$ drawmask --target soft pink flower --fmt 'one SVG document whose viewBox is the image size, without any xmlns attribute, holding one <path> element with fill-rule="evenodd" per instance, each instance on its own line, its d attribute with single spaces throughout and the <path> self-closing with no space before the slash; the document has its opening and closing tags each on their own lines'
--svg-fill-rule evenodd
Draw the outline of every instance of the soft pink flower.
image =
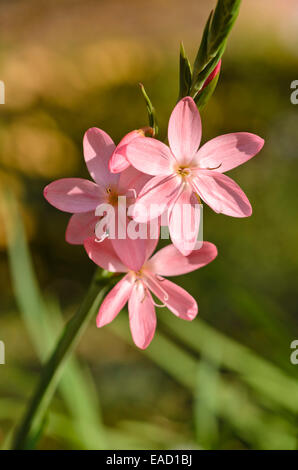
<svg viewBox="0 0 298 470">
<path fill-rule="evenodd" d="M 151 127 L 145 127 L 137 130 L 132 131 L 125 136 L 118 145 L 116 149 L 113 153 L 110 159 L 109 164 L 109 169 L 111 173 L 119 173 L 123 171 L 131 165 L 125 156 L 124 150 L 127 144 L 137 137 L 143 137 L 147 134 L 152 136 L 154 131 Z"/>
<path fill-rule="evenodd" d="M 202 131 L 200 116 L 192 97 L 185 97 L 174 108 L 169 121 L 168 132 L 169 147 L 158 140 L 148 137 L 136 138 L 123 148 L 126 157 L 136 169 L 153 176 L 145 185 L 139 194 L 133 215 L 137 222 L 146 222 L 151 218 L 160 216 L 164 211 L 168 209 L 168 223 L 172 240 L 175 245 L 183 254 L 188 255 L 191 251 L 190 240 L 185 241 L 176 231 L 176 218 L 171 216 L 173 209 L 188 204 L 192 212 L 195 212 L 195 207 L 198 202 L 198 196 L 210 206 L 215 212 L 237 217 L 246 217 L 251 215 L 252 209 L 247 197 L 238 185 L 223 173 L 234 168 L 250 159 L 260 151 L 264 143 L 263 139 L 251 133 L 241 132 L 228 134 L 217 137 L 206 143 L 198 150 L 200 144 Z M 194 235 L 192 242 L 194 247 L 197 239 Z"/>
<path fill-rule="evenodd" d="M 175 276 L 191 272 L 208 264 L 217 256 L 216 246 L 208 242 L 204 242 L 202 248 L 185 257 L 172 245 L 167 246 L 159 251 L 150 258 L 157 244 L 157 240 L 146 240 L 146 258 L 143 266 L 137 271 L 130 270 L 119 258 L 114 250 L 110 240 L 106 239 L 100 244 L 94 238 L 90 238 L 85 241 L 84 245 L 89 257 L 99 266 L 112 272 L 122 272 L 127 273 L 113 288 L 105 298 L 99 310 L 97 318 L 97 326 L 101 327 L 111 322 L 125 305 L 128 302 L 130 328 L 134 342 L 139 348 L 144 349 L 149 345 L 154 335 L 156 327 L 156 321 L 155 306 L 167 307 L 170 311 L 180 318 L 186 320 L 193 320 L 198 312 L 198 307 L 194 298 L 179 286 L 167 280 L 162 276 Z M 161 305 L 155 303 L 152 297 L 151 292 L 161 301 Z"/>
<path fill-rule="evenodd" d="M 96 223 L 99 221 L 99 217 L 95 216 L 95 209 L 102 203 L 112 204 L 117 212 L 118 195 L 127 196 L 127 204 L 133 203 L 136 195 L 149 177 L 131 167 L 126 170 L 120 175 L 111 174 L 108 166 L 111 156 L 128 140 L 126 135 L 116 148 L 112 140 L 104 131 L 97 128 L 90 128 L 84 135 L 83 144 L 85 161 L 94 182 L 80 178 L 64 178 L 50 183 L 44 190 L 44 195 L 50 204 L 62 211 L 73 213 L 66 230 L 66 242 L 73 244 L 83 244 L 85 239 L 94 235 Z M 123 261 L 133 269 L 138 269 L 144 262 L 145 257 L 144 248 L 145 241 L 141 239 L 133 240 L 129 238 L 121 239 L 116 238 L 111 241 L 115 250 Z"/>
</svg>

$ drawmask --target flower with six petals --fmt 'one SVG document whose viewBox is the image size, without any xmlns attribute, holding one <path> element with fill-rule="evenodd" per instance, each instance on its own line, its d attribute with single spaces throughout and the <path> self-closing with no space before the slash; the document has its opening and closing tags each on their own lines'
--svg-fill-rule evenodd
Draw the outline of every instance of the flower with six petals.
<svg viewBox="0 0 298 470">
<path fill-rule="evenodd" d="M 214 138 L 199 148 L 202 131 L 200 115 L 192 98 L 186 97 L 179 101 L 172 113 L 169 121 L 168 132 L 169 147 L 156 139 L 148 137 L 136 138 L 130 141 L 127 145 L 122 147 L 122 152 L 130 163 L 138 170 L 153 176 L 144 186 L 138 196 L 134 209 L 133 216 L 136 221 L 144 223 L 151 219 L 159 216 L 166 210 L 168 215 L 168 223 L 172 241 L 182 254 L 188 255 L 196 245 L 197 233 L 193 234 L 192 240 L 184 240 L 180 230 L 177 234 L 177 218 L 173 215 L 180 212 L 175 210 L 187 205 L 193 214 L 200 198 L 216 212 L 236 217 L 246 217 L 251 215 L 252 209 L 248 199 L 239 186 L 224 173 L 247 161 L 260 151 L 264 143 L 263 139 L 253 134 L 245 132 L 231 133 Z"/>
<path fill-rule="evenodd" d="M 120 174 L 112 174 L 109 169 L 109 163 L 111 156 L 128 140 L 126 135 L 116 147 L 109 135 L 99 128 L 90 128 L 84 135 L 83 145 L 85 161 L 90 174 L 94 182 L 80 178 L 64 178 L 50 183 L 44 190 L 44 195 L 48 202 L 60 210 L 73 214 L 68 224 L 66 232 L 66 241 L 72 244 L 83 244 L 85 239 L 94 235 L 96 224 L 100 219 L 95 214 L 96 208 L 101 204 L 109 204 L 115 208 L 117 224 L 118 196 L 125 196 L 128 204 L 133 203 L 136 195 L 144 184 L 150 177 L 130 167 Z M 132 269 L 136 269 L 144 263 L 145 255 L 145 243 L 143 239 L 120 238 L 116 236 L 111 241 L 120 258 Z M 141 135 L 136 131 L 132 132 L 129 139 Z"/>
<path fill-rule="evenodd" d="M 139 348 L 144 349 L 149 345 L 154 335 L 156 326 L 156 319 L 155 306 L 166 307 L 179 318 L 190 321 L 196 317 L 198 309 L 195 299 L 181 287 L 163 277 L 164 276 L 175 276 L 191 272 L 208 264 L 217 256 L 217 247 L 209 242 L 204 242 L 201 249 L 192 252 L 189 256 L 185 257 L 171 244 L 161 249 L 152 256 L 158 240 L 146 239 L 146 255 L 144 265 L 137 271 L 132 270 L 120 260 L 109 239 L 105 239 L 102 243 L 98 243 L 94 237 L 86 240 L 84 245 L 88 255 L 97 265 L 111 272 L 122 272 L 127 273 L 112 289 L 105 298 L 100 307 L 97 318 L 97 326 L 101 327 L 111 322 L 128 302 L 130 328 L 134 342 Z M 152 297 L 151 292 L 160 300 L 162 304 L 157 304 Z"/>
</svg>

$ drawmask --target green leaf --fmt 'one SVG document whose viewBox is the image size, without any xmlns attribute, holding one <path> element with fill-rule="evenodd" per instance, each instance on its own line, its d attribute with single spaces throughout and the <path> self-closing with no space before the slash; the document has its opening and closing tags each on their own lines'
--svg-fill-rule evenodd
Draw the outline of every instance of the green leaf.
<svg viewBox="0 0 298 470">
<path fill-rule="evenodd" d="M 194 101 L 195 101 L 199 110 L 203 109 L 203 108 L 209 100 L 213 94 L 217 85 L 220 73 L 218 73 L 209 84 L 194 97 Z"/>
<path fill-rule="evenodd" d="M 189 94 L 192 78 L 192 73 L 190 64 L 185 52 L 184 48 L 183 43 L 181 43 L 180 48 L 180 79 L 179 96 L 179 100 L 186 96 L 190 95 Z"/>
<path fill-rule="evenodd" d="M 206 62 L 208 54 L 208 41 L 209 35 L 210 25 L 213 15 L 213 9 L 210 13 L 204 29 L 199 49 L 195 59 L 193 68 L 194 74 L 196 74 L 206 66 Z"/>
<path fill-rule="evenodd" d="M 209 62 L 205 68 L 198 76 L 197 82 L 196 83 L 192 90 L 192 94 L 191 94 L 195 101 L 199 94 L 203 91 L 202 87 L 203 87 L 206 80 L 210 75 L 216 67 L 220 58 L 220 51 L 217 56 L 216 56 Z M 219 74 L 217 74 L 217 79 L 218 81 L 219 75 Z M 215 82 L 217 85 L 217 81 Z"/>
<path fill-rule="evenodd" d="M 237 384 L 225 379 L 225 374 L 220 374 L 216 379 L 216 385 L 212 399 L 208 399 L 209 410 L 216 416 L 229 423 L 240 437 L 251 443 L 254 448 L 281 449 L 294 449 L 296 445 L 296 432 L 295 425 L 278 416 L 274 413 L 267 412 L 262 405 L 258 406 L 255 402 L 255 397 L 248 395 L 247 390 Z M 210 336 L 204 334 L 208 329 L 203 330 L 200 335 L 196 337 L 197 329 L 192 334 L 192 340 L 188 342 L 188 336 L 192 331 L 196 320 L 191 324 L 175 319 L 168 311 L 168 315 L 160 315 L 159 320 L 165 325 L 165 329 L 169 331 L 172 339 L 158 331 L 149 347 L 145 350 L 140 352 L 153 361 L 171 377 L 195 395 L 198 391 L 198 360 L 188 347 L 185 349 L 179 344 L 181 339 L 194 350 L 200 350 L 204 355 L 204 360 L 211 362 L 216 366 L 222 362 L 222 348 L 226 345 L 210 340 Z M 131 337 L 125 316 L 118 315 L 117 319 L 109 325 L 110 330 L 130 344 L 132 343 Z M 179 327 L 183 325 L 184 334 L 179 334 Z M 176 328 L 168 328 L 174 324 Z M 212 351 L 212 355 L 206 352 Z M 236 354 L 234 361 L 238 359 Z M 245 362 L 241 367 L 245 368 Z"/>
<path fill-rule="evenodd" d="M 215 55 L 217 51 L 226 40 L 237 17 L 238 16 L 241 0 L 218 0 L 210 27 L 210 32 L 208 44 L 208 51 L 210 55 Z"/>
<path fill-rule="evenodd" d="M 87 324 L 93 312 L 93 303 L 99 301 L 111 281 L 104 272 L 96 275 L 88 296 L 78 313 L 70 320 L 50 361 L 44 366 L 38 391 L 35 395 L 25 419 L 22 424 L 16 438 L 16 445 L 20 448 L 28 448 L 35 445 L 43 429 L 43 420 L 48 406 L 59 382 L 63 397 L 74 419 L 76 431 L 84 448 L 88 448 L 89 441 L 92 437 L 89 431 L 91 422 L 93 425 L 91 429 L 97 429 L 98 448 L 103 448 L 103 429 L 99 420 L 100 414 L 97 401 L 94 397 L 90 380 L 82 372 L 77 362 L 72 358 L 67 362 L 71 352 Z M 56 341 L 58 334 L 63 328 L 62 318 L 56 302 L 50 310 L 43 298 L 36 278 L 26 241 L 24 229 L 13 193 L 7 189 L 4 203 L 7 214 L 4 218 L 6 225 L 9 259 L 12 278 L 17 301 L 24 321 L 37 352 L 42 361 L 49 353 Z M 60 382 L 60 377 L 64 371 L 64 376 Z"/>
<path fill-rule="evenodd" d="M 235 21 L 238 15 L 241 2 L 241 0 L 218 0 L 215 11 L 210 14 L 203 32 L 201 44 L 194 63 L 192 83 L 190 91 L 190 96 L 195 97 L 198 92 L 202 87 L 205 81 L 216 65 L 223 54 L 226 46 L 228 36 Z"/>
<path fill-rule="evenodd" d="M 139 83 L 141 90 L 141 91 L 145 100 L 149 121 L 149 126 L 153 128 L 155 137 L 158 133 L 158 126 L 156 116 L 155 108 L 154 108 L 150 99 L 145 89 L 143 84 Z"/>
</svg>

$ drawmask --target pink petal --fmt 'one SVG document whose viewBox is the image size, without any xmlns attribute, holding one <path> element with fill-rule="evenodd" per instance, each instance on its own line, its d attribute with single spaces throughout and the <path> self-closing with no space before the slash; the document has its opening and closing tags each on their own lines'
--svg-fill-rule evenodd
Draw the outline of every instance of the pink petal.
<svg viewBox="0 0 298 470">
<path fill-rule="evenodd" d="M 146 259 L 146 239 L 137 238 L 133 239 L 130 238 L 128 232 L 128 226 L 130 219 L 126 216 L 126 227 L 125 223 L 120 220 L 120 224 L 117 216 L 115 227 L 116 234 L 116 238 L 111 240 L 114 249 L 119 258 L 126 267 L 134 271 L 139 271 L 142 267 Z M 125 238 L 119 238 L 119 233 L 122 233 Z"/>
<path fill-rule="evenodd" d="M 214 169 L 221 173 L 228 171 L 244 163 L 248 160 L 256 155 L 262 148 L 264 144 L 264 140 L 258 136 L 247 132 L 241 132 L 237 133 L 231 133 L 214 138 L 202 146 L 197 153 L 195 160 L 201 168 Z"/>
<path fill-rule="evenodd" d="M 189 255 L 196 246 L 200 221 L 200 206 L 191 186 L 186 186 L 175 200 L 168 213 L 169 226 L 169 230 L 172 242 L 181 253 L 185 256 Z"/>
<path fill-rule="evenodd" d="M 126 156 L 128 160 L 135 168 L 144 173 L 151 175 L 167 175 L 171 173 L 171 166 L 175 161 L 168 147 L 161 142 L 153 138 L 147 137 L 140 137 L 131 141 L 126 148 Z"/>
<path fill-rule="evenodd" d="M 158 225 L 158 229 L 156 233 L 155 232 L 154 237 L 148 236 L 148 238 L 146 241 L 146 246 L 145 248 L 146 252 L 145 261 L 146 261 L 150 258 L 157 246 L 159 241 L 160 227 L 159 223 Z M 148 227 L 148 232 L 150 236 L 149 227 L 148 225 Z"/>
<path fill-rule="evenodd" d="M 180 164 L 186 164 L 191 161 L 200 144 L 202 131 L 200 115 L 195 103 L 191 97 L 186 97 L 181 100 L 178 103 L 175 107 L 170 117 L 168 129 L 168 137 L 170 148 Z"/>
<path fill-rule="evenodd" d="M 158 176 L 151 178 L 149 182 L 142 189 L 132 211 L 132 216 L 136 221 L 144 223 L 160 216 L 168 208 L 175 197 L 177 197 L 181 182 L 179 177 L 171 176 L 166 177 L 164 176 Z"/>
<path fill-rule="evenodd" d="M 91 181 L 79 178 L 64 178 L 55 181 L 46 186 L 44 190 L 44 196 L 50 204 L 62 211 L 73 213 L 87 212 L 95 209 L 103 200 L 103 193 L 100 187 Z"/>
<path fill-rule="evenodd" d="M 115 148 L 115 145 L 111 138 L 102 130 L 94 127 L 87 130 L 84 136 L 83 143 L 85 161 L 91 176 L 101 186 L 105 187 L 111 184 L 117 184 L 119 177 L 118 175 L 113 175 L 110 171 L 108 166 L 110 158 Z"/>
<path fill-rule="evenodd" d="M 196 173 L 196 177 L 193 178 L 192 182 L 194 189 L 199 195 L 215 212 L 224 214 L 235 217 L 247 217 L 251 215 L 252 209 L 249 201 L 244 193 L 238 185 L 230 178 L 225 175 L 215 171 L 205 170 L 198 170 Z"/>
<path fill-rule="evenodd" d="M 156 327 L 156 315 L 152 297 L 147 289 L 145 290 L 141 281 L 135 283 L 130 297 L 128 303 L 130 327 L 133 339 L 133 340 L 138 347 L 142 349 L 146 349 L 153 338 Z"/>
<path fill-rule="evenodd" d="M 216 258 L 217 254 L 217 249 L 215 245 L 209 242 L 203 242 L 202 247 L 198 250 L 193 251 L 189 256 L 183 256 L 177 248 L 172 244 L 165 247 L 158 251 L 145 265 L 145 269 L 162 276 L 175 276 L 188 273 L 200 268 L 208 264 Z"/>
<path fill-rule="evenodd" d="M 115 149 L 109 161 L 109 170 L 113 173 L 119 173 L 123 171 L 130 166 L 130 164 L 125 155 L 126 149 L 126 145 L 134 139 L 141 136 L 143 134 L 138 130 L 133 130 L 133 131 L 125 135 L 119 143 Z"/>
<path fill-rule="evenodd" d="M 96 264 L 106 270 L 113 272 L 127 272 L 128 270 L 126 266 L 122 263 L 116 253 L 110 240 L 107 237 L 103 242 L 96 241 L 95 237 L 85 240 L 84 245 L 86 251 L 90 259 Z"/>
<path fill-rule="evenodd" d="M 83 244 L 85 239 L 94 236 L 95 232 L 95 227 L 97 220 L 98 222 L 98 217 L 95 216 L 93 211 L 91 212 L 80 213 L 72 215 L 68 223 L 66 231 L 66 241 L 71 244 L 79 245 Z"/>
<path fill-rule="evenodd" d="M 102 327 L 111 322 L 112 322 L 125 305 L 128 300 L 132 290 L 133 286 L 133 280 L 128 273 L 123 279 L 118 282 L 107 295 L 103 301 L 101 305 L 96 319 L 97 327 Z"/>
<path fill-rule="evenodd" d="M 155 279 L 153 283 L 151 278 L 146 278 L 148 285 L 150 289 L 168 309 L 178 317 L 182 319 L 190 321 L 195 318 L 198 312 L 198 308 L 197 304 L 195 300 L 189 293 L 179 286 L 172 282 L 164 278 Z"/>
<path fill-rule="evenodd" d="M 152 177 L 149 175 L 142 173 L 131 166 L 121 173 L 119 181 L 118 188 L 119 194 L 125 194 L 128 198 L 133 199 L 136 197 L 144 186 Z"/>
<path fill-rule="evenodd" d="M 111 240 L 114 249 L 119 258 L 126 267 L 136 272 L 141 269 L 145 262 L 151 255 L 157 245 L 159 238 L 159 225 L 157 222 L 155 231 L 152 231 L 149 224 L 139 224 L 128 217 L 122 221 L 122 217 L 119 218 L 116 212 L 116 217 L 115 230 L 116 238 Z M 135 238 L 133 237 L 140 235 L 139 237 Z M 133 230 L 129 229 L 133 226 Z M 155 238 L 151 238 L 154 234 Z"/>
</svg>

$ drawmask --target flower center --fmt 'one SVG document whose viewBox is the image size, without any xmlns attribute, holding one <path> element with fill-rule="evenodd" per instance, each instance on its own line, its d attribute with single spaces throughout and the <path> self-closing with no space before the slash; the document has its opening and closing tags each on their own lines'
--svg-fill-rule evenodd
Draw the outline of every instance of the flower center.
<svg viewBox="0 0 298 470">
<path fill-rule="evenodd" d="M 183 178 L 186 178 L 190 176 L 191 175 L 191 171 L 189 167 L 184 166 L 180 166 L 176 169 L 176 173 Z"/>
<path fill-rule="evenodd" d="M 107 197 L 107 202 L 113 206 L 116 206 L 118 202 L 118 193 L 113 188 L 109 187 L 107 189 L 106 187 Z"/>
</svg>

